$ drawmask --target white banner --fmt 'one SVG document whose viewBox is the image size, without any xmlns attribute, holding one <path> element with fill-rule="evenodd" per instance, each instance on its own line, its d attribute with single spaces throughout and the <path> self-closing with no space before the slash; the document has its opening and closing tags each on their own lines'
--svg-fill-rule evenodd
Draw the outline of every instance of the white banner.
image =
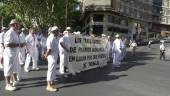
<svg viewBox="0 0 170 96">
<path fill-rule="evenodd" d="M 77 73 L 78 72 L 79 72 L 95 68 L 100 67 L 107 65 L 107 54 L 105 46 L 106 48 L 106 41 L 107 43 L 106 39 L 102 38 L 86 36 L 78 35 L 73 35 L 71 39 L 71 46 L 68 60 L 69 62 L 69 67 L 72 72 L 70 73 L 73 73 L 73 71 Z"/>
</svg>

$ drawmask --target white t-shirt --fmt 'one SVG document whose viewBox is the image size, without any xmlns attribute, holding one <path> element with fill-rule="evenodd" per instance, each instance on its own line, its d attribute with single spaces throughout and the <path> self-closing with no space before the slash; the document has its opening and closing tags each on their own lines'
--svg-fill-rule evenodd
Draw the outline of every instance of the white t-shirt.
<svg viewBox="0 0 170 96">
<path fill-rule="evenodd" d="M 4 40 L 4 34 L 6 33 L 2 32 L 0 34 L 0 54 L 2 54 L 4 50 L 4 44 L 3 46 Z"/>
<path fill-rule="evenodd" d="M 37 50 L 38 41 L 36 35 L 34 33 L 34 37 L 30 34 L 28 34 L 25 39 L 27 48 L 28 48 L 28 51 L 31 52 L 35 50 Z"/>
<path fill-rule="evenodd" d="M 19 39 L 19 35 L 12 29 L 14 28 L 11 28 L 5 33 L 4 38 L 4 45 L 8 44 L 13 43 L 19 44 L 20 43 Z M 7 50 L 11 52 L 17 52 L 19 47 L 12 48 L 8 47 L 5 47 L 5 50 Z"/>
<path fill-rule="evenodd" d="M 64 36 L 60 38 L 59 43 L 59 50 L 60 52 L 64 52 L 65 51 L 63 47 L 62 47 L 60 43 L 63 43 L 65 47 L 69 50 L 71 46 L 71 40 L 68 34 L 64 35 Z"/>
<path fill-rule="evenodd" d="M 25 43 L 25 37 L 26 37 L 24 33 L 22 31 L 19 36 L 20 37 L 19 40 L 20 38 L 20 43 Z"/>
<path fill-rule="evenodd" d="M 115 39 L 113 43 L 113 48 L 112 49 L 113 51 L 120 50 L 122 47 L 123 49 L 123 44 L 121 39 Z"/>
<path fill-rule="evenodd" d="M 165 48 L 164 44 L 161 44 L 160 46 L 160 50 L 165 50 Z"/>
<path fill-rule="evenodd" d="M 55 37 L 54 34 L 50 34 L 48 37 L 46 42 L 47 50 L 50 49 L 51 49 L 51 54 L 50 55 L 54 56 L 58 56 L 59 52 L 58 45 L 59 40 L 58 37 Z"/>
</svg>

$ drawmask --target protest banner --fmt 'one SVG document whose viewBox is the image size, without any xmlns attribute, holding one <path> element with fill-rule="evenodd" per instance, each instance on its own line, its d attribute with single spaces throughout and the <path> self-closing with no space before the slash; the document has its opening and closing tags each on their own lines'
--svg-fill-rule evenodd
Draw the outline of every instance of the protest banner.
<svg viewBox="0 0 170 96">
<path fill-rule="evenodd" d="M 107 65 L 107 53 L 105 49 L 106 43 L 106 39 L 98 37 L 94 37 L 78 35 L 72 35 L 71 38 L 71 46 L 68 58 L 68 66 L 70 70 L 70 73 L 79 73 L 79 72 L 95 68 L 100 67 Z"/>
</svg>

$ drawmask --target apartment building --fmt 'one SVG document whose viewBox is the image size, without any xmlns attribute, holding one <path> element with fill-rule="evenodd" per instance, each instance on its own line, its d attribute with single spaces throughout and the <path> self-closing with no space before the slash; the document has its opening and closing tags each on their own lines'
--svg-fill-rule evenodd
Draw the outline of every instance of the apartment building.
<svg viewBox="0 0 170 96">
<path fill-rule="evenodd" d="M 134 39 L 148 38 L 149 31 L 152 26 L 151 27 L 152 23 L 153 11 L 152 13 L 153 7 L 153 1 L 151 0 L 81 0 L 82 6 L 82 12 L 83 14 L 82 19 L 84 22 L 84 31 L 92 33 L 99 35 L 103 33 L 107 35 L 112 35 L 118 33 L 126 35 Z"/>
</svg>

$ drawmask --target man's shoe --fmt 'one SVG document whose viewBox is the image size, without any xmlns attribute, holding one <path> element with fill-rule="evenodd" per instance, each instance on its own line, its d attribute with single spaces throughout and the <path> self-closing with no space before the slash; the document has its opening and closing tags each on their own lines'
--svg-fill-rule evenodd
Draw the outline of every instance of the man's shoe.
<svg viewBox="0 0 170 96">
<path fill-rule="evenodd" d="M 59 90 L 50 86 L 47 86 L 46 90 L 52 92 L 58 91 Z"/>
<path fill-rule="evenodd" d="M 15 91 L 16 89 L 16 87 L 14 87 L 9 84 L 7 86 L 6 84 L 5 90 L 10 91 Z"/>
<path fill-rule="evenodd" d="M 18 81 L 13 81 L 12 86 L 14 86 L 18 85 Z"/>
<path fill-rule="evenodd" d="M 26 68 L 24 68 L 25 73 L 26 72 L 28 72 L 30 71 Z"/>
<path fill-rule="evenodd" d="M 32 69 L 37 71 L 41 68 L 36 67 L 38 68 L 32 68 Z"/>
</svg>

